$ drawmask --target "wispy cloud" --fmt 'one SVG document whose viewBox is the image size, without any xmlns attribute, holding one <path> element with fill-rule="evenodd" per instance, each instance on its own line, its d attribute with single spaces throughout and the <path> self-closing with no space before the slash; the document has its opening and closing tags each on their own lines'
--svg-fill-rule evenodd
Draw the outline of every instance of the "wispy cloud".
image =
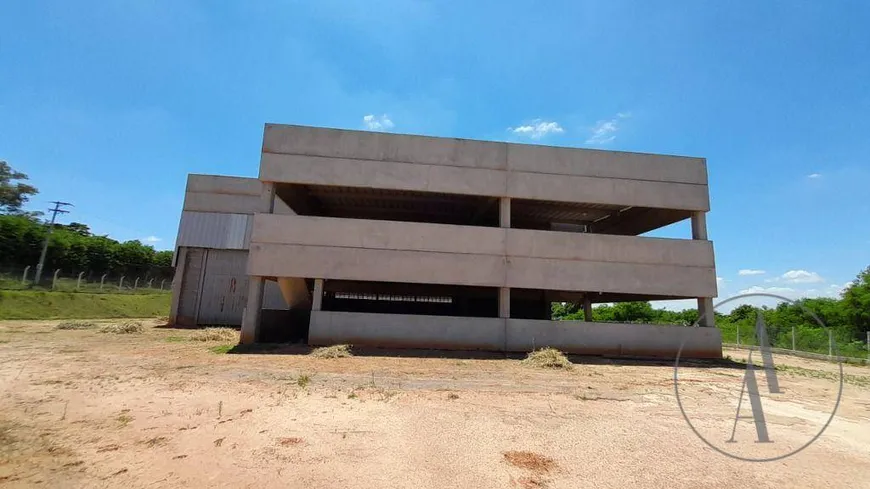
<svg viewBox="0 0 870 489">
<path fill-rule="evenodd" d="M 387 131 L 391 129 L 395 126 L 394 122 L 385 114 L 378 116 L 372 114 L 363 116 L 363 124 L 366 129 L 373 131 Z"/>
<path fill-rule="evenodd" d="M 783 281 L 790 283 L 815 283 L 824 282 L 824 279 L 817 273 L 804 270 L 789 270 L 780 277 Z"/>
<path fill-rule="evenodd" d="M 755 285 L 739 291 L 738 295 L 758 293 L 766 293 L 784 296 L 790 298 L 795 298 L 800 295 L 797 290 L 789 287 L 778 287 L 774 286 L 768 287 L 764 287 Z"/>
<path fill-rule="evenodd" d="M 761 275 L 766 273 L 767 272 L 763 270 L 753 269 L 742 269 L 738 271 L 738 275 L 740 276 L 744 276 Z"/>
<path fill-rule="evenodd" d="M 591 130 L 591 134 L 586 141 L 587 144 L 593 144 L 600 145 L 610 143 L 615 139 L 616 134 L 620 129 L 622 120 L 631 117 L 631 113 L 627 112 L 619 112 L 615 117 L 610 119 L 597 121 Z"/>
<path fill-rule="evenodd" d="M 807 178 L 814 179 L 820 178 L 822 175 L 819 173 L 813 173 L 808 175 L 807 174 Z"/>
<path fill-rule="evenodd" d="M 151 235 L 141 239 L 140 241 L 147 244 L 154 244 L 158 242 L 162 241 L 162 239 L 156 236 Z"/>
<path fill-rule="evenodd" d="M 516 127 L 509 127 L 507 130 L 517 135 L 527 137 L 536 140 L 540 139 L 550 134 L 560 134 L 564 132 L 564 130 L 556 121 L 546 121 L 539 119 L 533 119 L 530 123 Z"/>
</svg>

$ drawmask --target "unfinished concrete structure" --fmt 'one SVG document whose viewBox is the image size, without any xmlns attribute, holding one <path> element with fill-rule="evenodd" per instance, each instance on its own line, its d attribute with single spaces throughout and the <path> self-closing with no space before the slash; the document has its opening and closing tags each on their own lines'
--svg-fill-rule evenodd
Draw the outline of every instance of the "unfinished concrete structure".
<svg viewBox="0 0 870 489">
<path fill-rule="evenodd" d="M 258 179 L 190 175 L 176 249 L 177 268 L 172 313 L 174 321 L 203 324 L 216 314 L 203 311 L 203 304 L 233 311 L 233 321 L 242 324 L 242 343 L 289 336 L 306 338 L 311 345 L 342 343 L 376 346 L 524 351 L 544 345 L 579 353 L 672 356 L 682 344 L 685 356 L 720 357 L 722 339 L 713 324 L 712 300 L 717 294 L 713 247 L 707 237 L 705 216 L 709 208 L 706 162 L 695 158 L 540 146 L 267 124 Z M 591 323 L 593 303 L 696 297 L 704 320 L 701 328 L 633 324 Z M 550 321 L 550 304 L 557 301 L 583 302 L 587 321 Z M 661 239 L 638 235 L 690 218 L 693 239 Z M 197 262 L 198 255 L 235 250 L 234 265 L 210 272 L 208 260 Z M 243 276 L 239 260 L 247 262 Z"/>
</svg>

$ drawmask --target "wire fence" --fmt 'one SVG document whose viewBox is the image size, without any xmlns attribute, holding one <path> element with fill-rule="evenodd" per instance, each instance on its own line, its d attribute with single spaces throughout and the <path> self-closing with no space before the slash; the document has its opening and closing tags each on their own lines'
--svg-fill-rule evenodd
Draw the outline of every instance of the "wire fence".
<svg viewBox="0 0 870 489">
<path fill-rule="evenodd" d="M 833 328 L 781 327 L 772 326 L 768 332 L 770 346 L 780 350 L 818 354 L 830 357 L 848 357 L 862 359 L 870 359 L 870 331 L 863 334 L 865 338 L 855 339 L 850 333 Z M 758 346 L 758 339 L 754 328 L 747 325 L 730 325 L 722 330 L 723 343 L 744 347 Z"/>
<path fill-rule="evenodd" d="M 39 283 L 35 283 L 36 266 L 0 268 L 0 290 L 35 290 L 66 292 L 97 293 L 133 293 L 138 294 L 161 293 L 169 293 L 174 272 L 171 267 L 155 267 L 140 273 L 128 275 L 87 270 L 81 271 L 71 271 L 60 269 L 51 270 L 44 269 Z"/>
</svg>

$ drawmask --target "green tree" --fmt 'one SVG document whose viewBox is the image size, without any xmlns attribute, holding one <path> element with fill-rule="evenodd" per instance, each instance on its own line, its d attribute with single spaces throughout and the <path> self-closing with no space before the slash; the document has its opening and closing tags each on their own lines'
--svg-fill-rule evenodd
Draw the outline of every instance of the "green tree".
<svg viewBox="0 0 870 489">
<path fill-rule="evenodd" d="M 172 266 L 172 262 L 173 252 L 169 250 L 165 250 L 154 253 L 153 265 L 157 267 L 162 267 L 167 268 Z"/>
<path fill-rule="evenodd" d="M 854 282 L 843 292 L 842 301 L 845 307 L 843 312 L 855 330 L 862 333 L 870 330 L 870 266 L 858 274 Z"/>
<path fill-rule="evenodd" d="M 28 201 L 30 196 L 35 195 L 38 191 L 36 188 L 21 181 L 28 180 L 28 176 L 11 168 L 6 161 L 0 160 L 0 212 L 7 214 L 16 214 L 21 213 L 22 206 Z"/>
</svg>

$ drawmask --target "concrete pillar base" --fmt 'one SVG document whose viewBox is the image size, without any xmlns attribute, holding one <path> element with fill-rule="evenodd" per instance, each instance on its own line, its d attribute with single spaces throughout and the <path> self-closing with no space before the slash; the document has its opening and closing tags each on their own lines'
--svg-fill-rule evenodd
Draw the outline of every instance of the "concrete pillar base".
<svg viewBox="0 0 870 489">
<path fill-rule="evenodd" d="M 249 282 L 249 287 L 246 307 L 243 316 L 240 338 L 240 344 L 252 344 L 256 342 L 259 334 L 260 321 L 265 280 L 263 277 L 255 276 L 251 276 Z"/>
</svg>

